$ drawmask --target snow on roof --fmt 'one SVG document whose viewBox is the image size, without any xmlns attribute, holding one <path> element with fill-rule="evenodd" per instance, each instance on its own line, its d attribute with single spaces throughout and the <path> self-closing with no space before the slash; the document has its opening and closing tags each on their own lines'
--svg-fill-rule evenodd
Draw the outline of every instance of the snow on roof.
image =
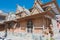
<svg viewBox="0 0 60 40">
<path fill-rule="evenodd" d="M 36 9 L 37 7 L 40 11 L 44 12 L 41 6 L 37 3 L 36 4 Z"/>
<path fill-rule="evenodd" d="M 17 12 L 16 13 L 22 12 L 23 11 L 23 7 L 22 7 L 18 5 L 17 6 Z"/>
<path fill-rule="evenodd" d="M 10 14 L 6 17 L 6 21 L 15 20 L 16 19 L 16 15 L 14 14 L 10 15 Z"/>
<path fill-rule="evenodd" d="M 52 10 L 57 14 L 60 14 L 55 4 L 53 2 L 51 5 Z"/>
<path fill-rule="evenodd" d="M 29 15 L 30 15 L 30 11 L 28 9 L 24 9 L 25 13 Z"/>
<path fill-rule="evenodd" d="M 51 3 L 42 7 L 47 7 L 48 6 L 52 8 L 52 9 L 55 13 L 56 14 L 60 14 L 60 13 L 55 4 L 56 3 Z"/>
<path fill-rule="evenodd" d="M 41 12 L 44 12 L 44 10 L 42 9 L 42 7 L 40 6 L 40 3 L 39 3 L 40 1 L 39 0 L 38 1 L 37 0 L 35 1 L 33 8 L 36 7 L 38 10 L 40 10 Z M 39 2 L 38 2 L 39 1 Z"/>
<path fill-rule="evenodd" d="M 30 13 L 31 12 L 27 9 L 18 5 L 17 6 L 17 12 L 15 13 L 24 12 L 29 15 Z"/>
<path fill-rule="evenodd" d="M 7 13 L 6 13 L 1 10 L 0 11 L 0 16 L 7 16 L 9 14 Z"/>
</svg>

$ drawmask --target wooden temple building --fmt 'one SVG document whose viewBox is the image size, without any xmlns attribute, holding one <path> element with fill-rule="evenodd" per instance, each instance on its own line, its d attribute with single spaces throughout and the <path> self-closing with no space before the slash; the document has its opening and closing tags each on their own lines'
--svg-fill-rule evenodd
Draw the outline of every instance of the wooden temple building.
<svg viewBox="0 0 60 40">
<path fill-rule="evenodd" d="M 28 10 L 28 9 L 25 8 L 18 5 L 17 4 L 17 9 L 16 14 L 11 14 L 13 15 L 9 14 L 5 17 L 7 18 L 4 18 L 5 14 L 4 16 L 3 14 L 4 22 L 0 24 L 0 31 L 5 31 L 7 34 L 8 31 L 11 32 L 19 33 L 17 32 L 22 33 L 32 33 L 39 34 L 43 32 L 45 32 L 53 34 L 54 33 L 52 32 L 56 32 L 57 24 L 56 17 L 54 16 L 60 13 L 60 12 L 59 8 L 56 2 L 56 0 L 52 0 L 52 1 L 45 4 L 44 4 L 38 0 L 35 0 L 35 2 L 32 8 Z M 1 14 L 1 16 L 2 16 L 2 15 Z M 51 26 L 52 26 L 52 27 L 51 28 Z M 54 31 L 54 30 L 55 30 L 56 31 Z"/>
</svg>

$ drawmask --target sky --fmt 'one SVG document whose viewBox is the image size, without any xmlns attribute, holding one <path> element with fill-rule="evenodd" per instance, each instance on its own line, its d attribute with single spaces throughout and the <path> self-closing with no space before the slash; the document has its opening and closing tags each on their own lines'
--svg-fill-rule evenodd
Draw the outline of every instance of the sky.
<svg viewBox="0 0 60 40">
<path fill-rule="evenodd" d="M 28 9 L 32 8 L 33 4 L 34 4 L 34 0 L 0 0 L 0 10 L 3 10 L 5 12 L 15 11 L 14 12 L 16 11 L 16 7 L 18 6 L 15 5 L 19 4 L 19 5 Z M 60 0 L 57 0 L 57 4 L 59 5 L 60 8 Z M 45 3 L 49 1 L 52 1 L 50 0 L 46 1 L 48 0 L 44 0 L 43 2 L 45 2 Z"/>
</svg>

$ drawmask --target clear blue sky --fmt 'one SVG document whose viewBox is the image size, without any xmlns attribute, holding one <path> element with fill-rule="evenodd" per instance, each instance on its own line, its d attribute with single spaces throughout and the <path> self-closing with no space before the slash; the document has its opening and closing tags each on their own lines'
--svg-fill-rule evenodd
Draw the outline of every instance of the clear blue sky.
<svg viewBox="0 0 60 40">
<path fill-rule="evenodd" d="M 0 0 L 0 10 L 2 10 L 6 12 L 13 11 L 17 10 L 16 9 L 16 4 L 19 4 L 21 6 L 25 6 L 25 8 L 30 9 L 33 5 L 34 4 L 34 0 Z M 60 0 L 57 0 L 58 5 L 60 6 Z M 46 3 L 46 0 L 45 1 Z"/>
</svg>

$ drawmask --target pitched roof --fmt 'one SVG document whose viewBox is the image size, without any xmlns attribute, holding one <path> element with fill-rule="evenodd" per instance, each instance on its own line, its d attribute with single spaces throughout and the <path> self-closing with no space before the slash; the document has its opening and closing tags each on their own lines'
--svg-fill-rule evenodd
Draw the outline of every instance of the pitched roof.
<svg viewBox="0 0 60 40">
<path fill-rule="evenodd" d="M 21 12 L 25 9 L 24 8 L 18 5 L 17 6 L 16 14 L 17 13 Z"/>
<path fill-rule="evenodd" d="M 32 10 L 35 8 L 40 11 L 43 12 L 44 12 L 44 11 L 41 6 L 41 2 L 39 0 L 35 0 L 34 4 L 32 8 L 33 9 L 29 9 Z M 34 11 L 30 11 L 32 12 Z"/>
<path fill-rule="evenodd" d="M 18 5 L 17 6 L 17 10 L 16 14 L 21 12 L 25 12 L 26 14 L 30 15 L 30 11 L 27 9 Z"/>
</svg>

